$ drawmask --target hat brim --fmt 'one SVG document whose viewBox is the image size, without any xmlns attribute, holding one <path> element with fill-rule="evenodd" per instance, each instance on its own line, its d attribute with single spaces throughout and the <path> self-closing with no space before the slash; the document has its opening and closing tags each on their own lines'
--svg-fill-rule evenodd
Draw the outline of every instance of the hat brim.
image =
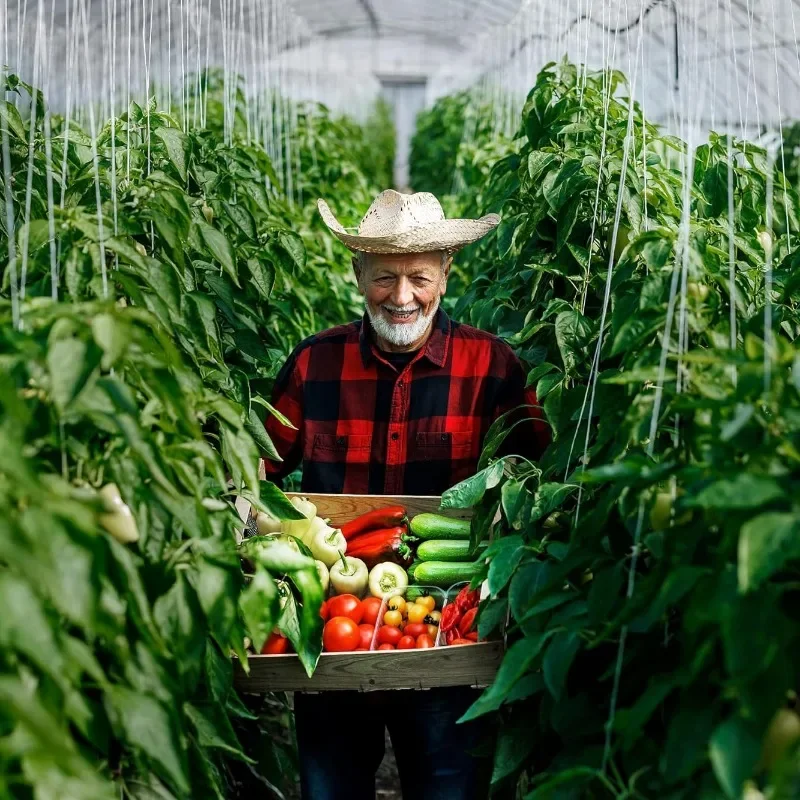
<svg viewBox="0 0 800 800">
<path fill-rule="evenodd" d="M 440 250 L 453 252 L 478 240 L 487 234 L 499 224 L 501 218 L 496 214 L 490 214 L 476 220 L 460 219 L 446 219 L 432 223 L 421 225 L 400 233 L 376 237 L 362 236 L 348 232 L 335 217 L 325 201 L 320 199 L 317 206 L 326 225 L 343 244 L 353 251 L 386 254 L 429 252 Z"/>
</svg>

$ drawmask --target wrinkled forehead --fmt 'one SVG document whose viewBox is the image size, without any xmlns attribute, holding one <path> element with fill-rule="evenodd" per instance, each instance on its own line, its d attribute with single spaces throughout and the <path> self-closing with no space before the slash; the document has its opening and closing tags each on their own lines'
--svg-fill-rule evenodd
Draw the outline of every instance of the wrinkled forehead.
<svg viewBox="0 0 800 800">
<path fill-rule="evenodd" d="M 359 254 L 359 258 L 367 274 L 379 273 L 397 275 L 421 273 L 439 273 L 444 263 L 446 255 L 442 250 L 433 252 L 419 253 L 389 254 L 367 253 Z"/>
</svg>

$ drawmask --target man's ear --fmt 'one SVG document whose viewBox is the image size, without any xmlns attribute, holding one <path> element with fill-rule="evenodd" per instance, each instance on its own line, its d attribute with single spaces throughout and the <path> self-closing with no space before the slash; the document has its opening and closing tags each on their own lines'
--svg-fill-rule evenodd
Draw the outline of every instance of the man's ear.
<svg viewBox="0 0 800 800">
<path fill-rule="evenodd" d="M 357 283 L 360 289 L 361 288 L 362 266 L 360 261 L 358 257 L 354 255 L 351 260 L 352 266 Z"/>
</svg>

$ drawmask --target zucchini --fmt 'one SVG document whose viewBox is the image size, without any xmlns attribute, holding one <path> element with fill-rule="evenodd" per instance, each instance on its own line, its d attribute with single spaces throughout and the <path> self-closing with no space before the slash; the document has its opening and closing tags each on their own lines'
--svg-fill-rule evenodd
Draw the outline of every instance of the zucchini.
<svg viewBox="0 0 800 800">
<path fill-rule="evenodd" d="M 483 542 L 479 543 L 476 553 L 471 553 L 469 540 L 437 540 L 422 541 L 418 547 L 416 556 L 423 561 L 448 561 L 458 562 L 471 561 L 477 559 L 483 550 L 487 548 L 487 543 Z"/>
<path fill-rule="evenodd" d="M 410 526 L 412 533 L 423 540 L 445 539 L 447 540 L 470 539 L 470 522 L 466 520 L 460 520 L 431 513 L 421 513 L 411 519 Z"/>
<path fill-rule="evenodd" d="M 422 562 L 414 569 L 414 580 L 419 584 L 436 586 L 442 588 L 448 588 L 456 583 L 470 581 L 480 573 L 484 565 L 477 562 L 453 562 L 432 561 L 428 562 Z"/>
</svg>

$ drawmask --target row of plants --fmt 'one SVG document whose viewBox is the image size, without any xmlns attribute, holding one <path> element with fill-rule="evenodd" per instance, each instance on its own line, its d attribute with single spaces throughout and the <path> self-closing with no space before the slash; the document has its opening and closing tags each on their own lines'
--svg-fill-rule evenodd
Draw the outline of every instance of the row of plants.
<svg viewBox="0 0 800 800">
<path fill-rule="evenodd" d="M 0 439 L 4 456 L 0 471 L 0 730 L 4 743 L 0 781 L 3 797 L 109 798 L 231 797 L 246 775 L 277 794 L 286 749 L 262 750 L 255 761 L 242 747 L 237 730 L 269 727 L 271 719 L 244 704 L 232 688 L 231 652 L 246 666 L 245 638 L 258 650 L 277 624 L 288 636 L 309 671 L 320 653 L 322 592 L 314 561 L 284 544 L 244 544 L 234 502 L 239 496 L 282 520 L 301 516 L 275 486 L 258 480 L 258 459 L 277 455 L 263 427 L 272 379 L 287 352 L 304 336 L 349 317 L 355 305 L 347 265 L 340 268 L 307 233 L 309 211 L 286 201 L 265 151 L 241 137 L 225 143 L 211 107 L 208 127 L 184 132 L 175 119 L 155 108 L 137 106 L 100 126 L 96 137 L 56 116 L 46 117 L 42 95 L 9 74 L 0 106 L 1 190 L 7 212 L 0 221 Z M 249 573 L 241 572 L 244 547 Z"/>
<path fill-rule="evenodd" d="M 470 282 L 455 308 L 460 318 L 505 337 L 520 353 L 555 437 L 539 462 L 493 455 L 510 431 L 501 424 L 490 431 L 477 475 L 445 494 L 446 507 L 475 507 L 474 540 L 484 538 L 499 511 L 484 575 L 491 595 L 480 605 L 479 636 L 486 637 L 509 617 L 507 652 L 495 682 L 465 716 L 502 715 L 493 779 L 496 789 L 514 786 L 525 798 L 660 798 L 790 798 L 800 792 L 800 719 L 794 709 L 800 684 L 800 310 L 800 206 L 796 190 L 759 146 L 715 132 L 695 151 L 645 120 L 619 72 L 586 72 L 566 63 L 545 66 L 528 96 L 514 146 L 493 167 L 480 212 L 500 211 L 503 221 L 493 234 L 462 257 Z"/>
</svg>

